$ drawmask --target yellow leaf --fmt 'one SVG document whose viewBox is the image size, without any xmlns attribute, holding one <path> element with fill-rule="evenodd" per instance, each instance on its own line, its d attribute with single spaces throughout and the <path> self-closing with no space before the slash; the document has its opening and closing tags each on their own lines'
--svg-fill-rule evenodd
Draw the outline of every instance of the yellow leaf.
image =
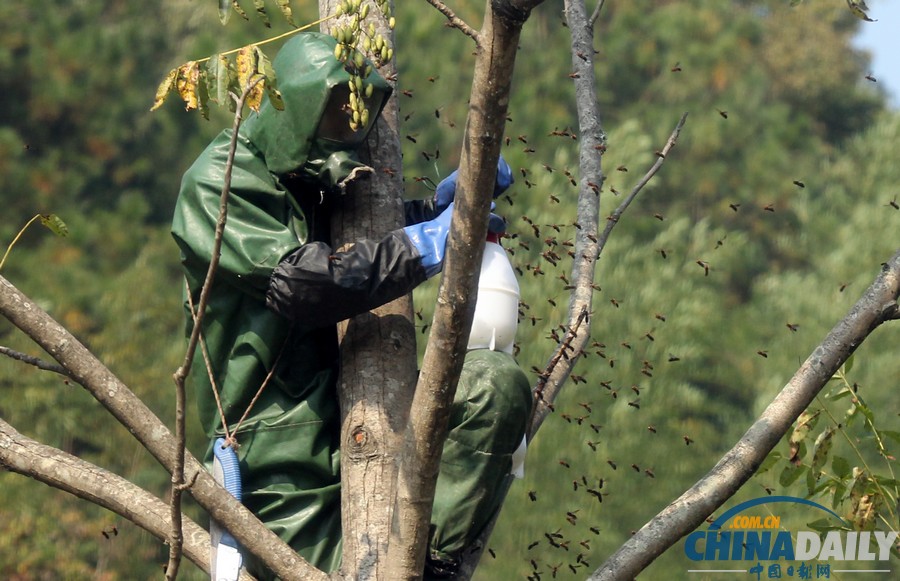
<svg viewBox="0 0 900 581">
<path fill-rule="evenodd" d="M 869 9 L 864 0 L 847 0 L 848 7 L 853 15 L 864 21 L 871 22 L 875 21 L 868 16 L 867 12 Z"/>
<path fill-rule="evenodd" d="M 239 86 L 242 92 L 246 88 L 251 79 L 257 72 L 257 60 L 258 58 L 255 45 L 251 45 L 240 48 L 236 58 L 238 79 Z"/>
<path fill-rule="evenodd" d="M 189 111 L 198 108 L 198 97 L 197 93 L 199 77 L 199 64 L 195 61 L 190 61 L 179 67 L 177 76 L 176 85 L 178 92 L 185 104 L 185 109 Z"/>
<path fill-rule="evenodd" d="M 156 110 L 162 105 L 172 88 L 179 70 L 177 68 L 171 70 L 157 88 L 156 95 L 151 110 L 152 111 Z"/>
<path fill-rule="evenodd" d="M 252 83 L 258 80 L 248 94 L 245 103 L 246 101 L 247 106 L 253 110 L 258 112 L 265 92 L 266 83 L 265 78 L 260 75 L 255 75 L 251 80 Z"/>
<path fill-rule="evenodd" d="M 249 21 L 249 17 L 240 5 L 237 0 L 231 0 L 232 8 L 245 20 Z"/>
</svg>

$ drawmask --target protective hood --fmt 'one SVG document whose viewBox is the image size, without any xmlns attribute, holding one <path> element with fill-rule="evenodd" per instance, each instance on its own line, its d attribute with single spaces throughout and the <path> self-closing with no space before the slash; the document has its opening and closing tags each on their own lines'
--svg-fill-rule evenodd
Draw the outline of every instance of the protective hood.
<svg viewBox="0 0 900 581">
<path fill-rule="evenodd" d="M 300 33 L 284 44 L 273 62 L 279 90 L 284 103 L 284 111 L 275 110 L 266 96 L 258 113 L 250 116 L 240 129 L 240 133 L 262 156 L 270 173 L 281 176 L 294 172 L 316 180 L 335 181 L 334 174 L 344 173 L 339 167 L 360 165 L 351 150 L 363 141 L 391 92 L 391 87 L 375 70 L 363 81 L 374 86 L 373 95 L 366 100 L 372 121 L 366 129 L 354 133 L 347 130 L 342 137 L 327 139 L 316 133 L 321 126 L 349 126 L 349 118 L 340 106 L 348 102 L 347 85 L 351 77 L 343 64 L 334 57 L 336 41 L 333 37 L 319 33 Z M 327 110 L 329 117 L 328 123 L 321 124 Z"/>
</svg>

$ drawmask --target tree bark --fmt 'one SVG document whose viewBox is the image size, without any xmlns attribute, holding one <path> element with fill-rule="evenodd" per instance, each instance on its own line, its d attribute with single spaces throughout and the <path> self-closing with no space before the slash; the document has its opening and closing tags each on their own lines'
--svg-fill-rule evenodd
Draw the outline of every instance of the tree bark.
<svg viewBox="0 0 900 581">
<path fill-rule="evenodd" d="M 416 340 L 411 295 L 339 324 L 341 362 L 339 392 L 342 419 L 341 458 L 343 556 L 339 576 L 348 579 L 386 580 L 387 554 L 399 451 L 416 377 Z M 360 153 L 364 162 L 376 171 L 368 178 L 351 184 L 336 206 L 332 221 L 332 243 L 335 248 L 345 247 L 362 238 L 380 238 L 387 232 L 403 226 L 402 167 L 397 98 L 395 93 L 388 101 Z M 380 10 L 371 10 L 365 23 L 373 22 L 377 31 L 393 45 L 393 34 Z M 389 62 L 378 72 L 392 84 L 396 77 L 395 62 Z M 319 0 L 320 15 L 332 14 L 339 3 L 334 0 Z"/>
<path fill-rule="evenodd" d="M 788 383 L 732 449 L 722 458 L 710 472 L 639 530 L 590 577 L 591 581 L 631 580 L 668 548 L 703 523 L 705 519 L 726 502 L 754 474 L 761 463 L 834 374 L 873 331 L 885 321 L 897 318 L 900 292 L 900 250 L 882 268 L 882 272 L 859 300 L 810 355 Z"/>
</svg>

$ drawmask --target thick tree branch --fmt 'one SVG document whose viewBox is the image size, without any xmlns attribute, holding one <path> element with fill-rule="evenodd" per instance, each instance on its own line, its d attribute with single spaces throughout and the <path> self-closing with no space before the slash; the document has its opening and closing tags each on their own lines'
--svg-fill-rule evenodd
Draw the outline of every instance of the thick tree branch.
<svg viewBox="0 0 900 581">
<path fill-rule="evenodd" d="M 433 322 L 405 434 L 404 449 L 398 477 L 398 489 L 389 554 L 391 580 L 418 579 L 423 568 L 428 539 L 430 516 L 442 447 L 446 434 L 450 407 L 460 375 L 473 314 L 478 277 L 508 107 L 510 87 L 521 28 L 529 12 L 512 2 L 496 0 L 489 5 L 477 50 L 470 102 L 456 191 L 456 202 Z"/>
<path fill-rule="evenodd" d="M 25 437 L 4 421 L 0 419 L 0 465 L 13 472 L 29 477 L 103 507 L 127 519 L 162 540 L 166 540 L 171 526 L 166 503 L 122 477 L 59 450 Z M 208 572 L 210 564 L 210 546 L 208 533 L 201 527 L 189 519 L 184 519 L 184 554 L 201 569 Z M 242 581 L 252 581 L 253 577 L 245 574 L 241 576 Z"/>
<path fill-rule="evenodd" d="M 806 409 L 837 370 L 872 332 L 895 313 L 900 292 L 900 250 L 883 266 L 881 273 L 844 318 L 831 331 L 797 371 L 793 377 L 739 441 L 716 465 L 710 472 L 639 530 L 590 577 L 591 581 L 625 580 L 632 579 L 656 558 L 685 535 L 692 531 L 725 502 L 754 474 L 760 464 L 786 433 L 802 411 Z"/>
<path fill-rule="evenodd" d="M 71 376 L 76 382 L 85 387 L 168 471 L 172 471 L 176 446 L 175 438 L 168 429 L 138 397 L 73 336 L 4 278 L 0 275 L 0 313 L 50 354 Z M 186 453 L 185 464 L 186 481 L 191 482 L 190 492 L 197 501 L 215 520 L 221 524 L 248 550 L 256 555 L 281 578 L 287 580 L 325 580 L 327 576 L 308 564 L 217 483 L 198 460 Z"/>
</svg>

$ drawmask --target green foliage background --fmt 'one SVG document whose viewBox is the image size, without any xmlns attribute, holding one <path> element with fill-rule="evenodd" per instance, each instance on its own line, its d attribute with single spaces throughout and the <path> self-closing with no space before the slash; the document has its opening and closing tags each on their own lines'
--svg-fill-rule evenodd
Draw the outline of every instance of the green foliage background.
<svg viewBox="0 0 900 581">
<path fill-rule="evenodd" d="M 855 300 L 898 247 L 900 169 L 893 149 L 900 138 L 900 119 L 866 76 L 867 59 L 848 44 L 858 22 L 840 1 L 790 5 L 780 1 L 657 1 L 607 2 L 596 27 L 599 101 L 608 138 L 601 214 L 608 215 L 651 164 L 683 111 L 689 123 L 663 169 L 619 223 L 599 264 L 591 347 L 529 452 L 525 480 L 514 483 L 478 579 L 524 579 L 535 573 L 582 580 L 639 526 L 713 466 Z M 268 36 L 284 27 L 273 5 L 273 31 L 235 17 L 222 30 L 212 3 L 47 0 L 39 6 L 14 1 L 0 5 L 0 240 L 3 248 L 34 213 L 59 213 L 71 235 L 63 240 L 32 227 L 2 272 L 87 344 L 168 422 L 172 416 L 172 373 L 181 359 L 181 287 L 177 251 L 167 233 L 180 175 L 210 138 L 229 122 L 227 111 L 214 111 L 210 122 L 185 112 L 173 97 L 160 111 L 148 113 L 157 83 L 176 65 Z M 576 194 L 577 147 L 568 34 L 556 5 L 550 2 L 533 13 L 522 37 L 503 152 L 517 173 L 517 182 L 498 207 L 510 222 L 506 245 L 519 269 L 523 304 L 519 359 L 525 369 L 543 368 L 555 345 L 553 330 L 563 323 Z M 166 547 L 113 515 L 16 475 L 0 473 L 0 577 L 7 579 L 158 579 Z M 444 26 L 444 18 L 424 3 L 405 3 L 396 10 L 404 170 L 408 197 L 421 197 L 457 163 L 471 82 L 472 42 Z M 0 359 L 0 414 L 23 433 L 91 460 L 163 495 L 169 477 L 81 390 L 7 359 Z M 861 346 L 851 376 L 883 429 L 898 430 L 898 329 L 888 325 Z M 681 579 L 689 564 L 678 544 L 646 572 L 647 579 Z M 770 486 L 785 494 L 807 494 L 801 482 L 786 490 L 769 473 L 745 486 L 740 498 L 760 496 Z M 435 284 L 415 291 L 424 346 Z M 37 352 L 5 322 L 0 322 L 0 343 L 32 354 Z M 484 6 L 461 2 L 456 13 L 477 27 Z M 296 5 L 297 23 L 312 20 L 316 6 Z M 879 459 L 870 446 L 860 446 L 870 463 Z M 188 566 L 185 579 L 204 578 Z M 192 433 L 193 450 L 204 444 Z M 588 489 L 603 491 L 602 503 Z"/>
</svg>

